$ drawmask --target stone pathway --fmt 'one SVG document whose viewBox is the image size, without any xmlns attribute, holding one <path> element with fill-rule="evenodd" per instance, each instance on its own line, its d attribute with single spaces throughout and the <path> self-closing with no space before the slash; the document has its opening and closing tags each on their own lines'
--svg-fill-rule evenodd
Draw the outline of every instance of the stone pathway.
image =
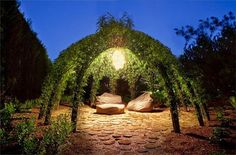
<svg viewBox="0 0 236 155">
<path fill-rule="evenodd" d="M 125 110 L 125 114 L 113 115 L 104 115 L 96 114 L 94 109 L 87 106 L 82 106 L 79 110 L 77 133 L 72 134 L 69 139 L 63 147 L 61 154 L 102 154 L 107 155 L 126 154 L 124 155 L 133 154 L 167 154 L 162 148 L 162 144 L 165 139 L 165 135 L 171 132 L 172 126 L 169 109 L 167 109 L 161 112 L 144 113 L 132 112 Z M 189 127 L 198 126 L 198 124 L 194 112 L 183 112 L 183 110 L 180 114 L 180 123 L 181 127 Z"/>
</svg>

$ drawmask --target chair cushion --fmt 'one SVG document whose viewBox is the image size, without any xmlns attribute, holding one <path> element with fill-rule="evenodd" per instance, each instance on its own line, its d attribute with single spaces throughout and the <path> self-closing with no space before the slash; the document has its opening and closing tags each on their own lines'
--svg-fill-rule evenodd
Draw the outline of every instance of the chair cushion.
<svg viewBox="0 0 236 155">
<path fill-rule="evenodd" d="M 96 113 L 101 114 L 120 114 L 124 113 L 125 104 L 124 106 L 124 104 L 111 104 L 107 103 L 109 104 L 104 104 L 96 105 Z"/>
</svg>

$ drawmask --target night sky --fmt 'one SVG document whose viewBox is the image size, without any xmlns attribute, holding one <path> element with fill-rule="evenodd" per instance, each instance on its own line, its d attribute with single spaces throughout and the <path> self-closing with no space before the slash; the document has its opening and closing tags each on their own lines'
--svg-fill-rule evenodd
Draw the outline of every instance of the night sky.
<svg viewBox="0 0 236 155">
<path fill-rule="evenodd" d="M 199 19 L 204 19 L 211 16 L 221 17 L 231 11 L 236 15 L 236 0 L 68 0 L 54 0 L 50 1 L 44 0 L 33 1 L 25 0 L 21 0 L 21 4 L 20 9 L 24 14 L 27 19 L 31 19 L 32 23 L 32 29 L 37 33 L 39 38 L 43 43 L 47 49 L 50 59 L 53 60 L 57 58 L 60 52 L 71 44 L 79 40 L 88 35 L 96 32 L 96 25 L 98 17 L 105 14 L 106 12 L 110 12 L 114 17 L 121 17 L 124 11 L 126 11 L 134 21 L 135 26 L 134 29 L 144 32 L 158 40 L 171 49 L 172 53 L 178 56 L 183 53 L 184 39 L 176 35 L 174 29 L 182 26 L 189 25 L 197 26 Z"/>
</svg>

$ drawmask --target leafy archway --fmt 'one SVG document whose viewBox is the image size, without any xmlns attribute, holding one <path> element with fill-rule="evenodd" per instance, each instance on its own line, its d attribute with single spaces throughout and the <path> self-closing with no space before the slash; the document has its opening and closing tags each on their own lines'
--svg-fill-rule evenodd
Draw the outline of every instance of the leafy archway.
<svg viewBox="0 0 236 155">
<path fill-rule="evenodd" d="M 100 84 L 99 82 L 104 78 L 102 77 L 109 77 L 110 81 L 111 92 L 115 93 L 116 85 L 116 81 L 120 78 L 127 80 L 131 90 L 132 89 L 134 89 L 136 83 L 140 77 L 142 77 L 148 80 L 150 78 L 148 72 L 146 65 L 146 63 L 136 57 L 129 49 L 123 48 L 111 48 L 103 52 L 96 58 L 94 60 L 90 65 L 86 71 L 84 77 L 84 85 L 88 84 L 87 83 L 87 79 L 91 77 L 93 78 L 91 94 L 91 102 L 93 103 L 95 96 L 95 95 Z M 116 68 L 116 64 L 114 64 L 113 59 L 117 60 L 119 66 L 119 55 L 116 54 L 119 53 L 124 57 L 123 67 L 119 68 Z M 132 90 L 131 91 L 131 96 L 133 97 L 134 95 Z"/>
<path fill-rule="evenodd" d="M 53 67 L 44 84 L 44 88 L 41 96 L 43 101 L 42 104 L 39 117 L 42 117 L 46 113 L 45 124 L 50 124 L 51 110 L 54 104 L 60 100 L 61 93 L 65 86 L 66 82 L 70 76 L 75 75 L 75 86 L 73 96 L 73 104 L 71 120 L 74 124 L 74 130 L 76 130 L 78 103 L 82 100 L 83 89 L 82 89 L 86 82 L 87 76 L 93 74 L 97 81 L 101 76 L 95 76 L 91 70 L 95 69 L 97 67 L 89 67 L 98 63 L 98 57 L 112 49 L 117 48 L 127 49 L 126 53 L 139 61 L 140 63 L 138 67 L 143 66 L 146 71 L 149 82 L 153 85 L 151 88 L 154 93 L 157 88 L 154 86 L 160 82 L 168 97 L 173 126 L 175 132 L 180 132 L 177 104 L 179 102 L 185 97 L 190 103 L 194 103 L 194 105 L 199 106 L 193 99 L 186 82 L 179 72 L 177 59 L 172 55 L 171 51 L 157 40 L 154 39 L 140 31 L 133 30 L 128 20 L 123 20 L 119 21 L 113 18 L 100 24 L 100 28 L 98 32 L 83 39 L 73 44 L 62 52 L 53 65 Z M 129 70 L 130 73 L 128 78 L 131 86 L 135 78 L 136 73 Z M 198 111 L 198 116 L 201 116 L 201 110 Z M 142 67 L 141 69 L 138 73 L 142 72 Z M 112 77 L 116 75 L 108 75 Z M 202 116 L 197 118 L 202 119 Z M 103 72 L 104 75 L 108 73 Z"/>
</svg>

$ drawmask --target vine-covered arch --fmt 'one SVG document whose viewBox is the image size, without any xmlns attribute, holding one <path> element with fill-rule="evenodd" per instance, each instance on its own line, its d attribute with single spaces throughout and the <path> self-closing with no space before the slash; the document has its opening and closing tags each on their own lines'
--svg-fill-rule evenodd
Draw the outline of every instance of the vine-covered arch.
<svg viewBox="0 0 236 155">
<path fill-rule="evenodd" d="M 46 113 L 45 123 L 50 124 L 51 111 L 53 106 L 56 102 L 59 102 L 61 93 L 65 86 L 65 83 L 72 74 L 76 76 L 72 107 L 72 114 L 71 119 L 75 126 L 74 125 L 76 131 L 78 102 L 81 101 L 82 91 L 86 77 L 88 73 L 89 66 L 94 62 L 99 55 L 108 49 L 117 48 L 129 49 L 135 57 L 145 62 L 147 71 L 151 80 L 150 82 L 154 84 L 158 82 L 163 84 L 164 89 L 167 93 L 170 104 L 170 108 L 174 130 L 176 132 L 180 132 L 177 107 L 177 102 L 181 101 L 181 96 L 188 96 L 189 102 L 193 102 L 191 93 L 189 91 L 186 83 L 179 72 L 177 59 L 175 57 L 168 48 L 156 40 L 142 32 L 134 30 L 119 24 L 113 23 L 102 28 L 96 33 L 85 38 L 73 44 L 62 52 L 61 53 L 54 63 L 52 69 L 45 82 L 41 98 L 42 98 L 42 104 L 40 112 L 40 118 Z M 152 87 L 153 91 L 155 91 L 156 87 Z"/>
</svg>

